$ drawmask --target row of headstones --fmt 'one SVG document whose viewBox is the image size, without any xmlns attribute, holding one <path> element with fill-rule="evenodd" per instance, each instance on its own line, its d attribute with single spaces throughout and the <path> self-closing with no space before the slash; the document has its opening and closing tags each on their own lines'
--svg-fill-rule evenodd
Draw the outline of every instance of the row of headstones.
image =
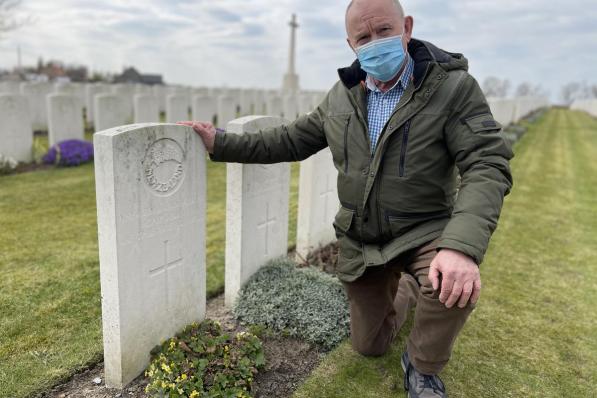
<svg viewBox="0 0 597 398">
<path fill-rule="evenodd" d="M 586 112 L 595 117 L 597 117 L 597 99 L 584 99 L 580 100 L 576 100 L 571 104 L 570 109 L 575 110 L 583 111 Z"/>
<path fill-rule="evenodd" d="M 186 325 L 204 319 L 206 303 L 206 152 L 202 142 L 190 127 L 168 124 L 139 124 L 114 128 L 94 134 L 96 186 L 99 240 L 105 373 L 108 386 L 121 388 L 140 374 L 147 365 L 151 348 L 173 335 Z M 243 284 L 267 261 L 287 254 L 290 170 L 289 163 L 266 165 L 229 163 L 227 168 L 226 236 L 225 259 L 225 303 L 231 306 Z M 330 151 L 327 149 L 300 163 L 297 251 L 304 258 L 309 251 L 336 239 L 332 223 L 339 206 L 336 187 L 337 172 L 334 168 Z M 230 133 L 254 133 L 262 129 L 288 123 L 279 117 L 249 116 L 229 122 L 227 129 Z"/>
<path fill-rule="evenodd" d="M 19 86 L 22 93 L 3 93 L 0 86 L 0 118 L 3 122 L 0 126 L 0 153 L 21 162 L 28 162 L 32 160 L 33 130 L 48 130 L 50 145 L 69 139 L 84 139 L 84 114 L 94 122 L 96 132 L 130 123 L 155 122 L 160 121 L 160 104 L 159 97 L 153 94 L 135 94 L 132 98 L 132 104 L 123 93 L 109 93 L 105 91 L 109 86 L 105 85 L 87 85 L 86 90 L 87 98 L 86 112 L 83 112 L 84 104 L 80 96 L 74 94 L 54 93 L 44 94 L 51 86 L 45 83 L 24 83 Z M 180 94 L 169 94 L 166 98 L 166 122 L 173 122 L 187 120 L 216 121 L 221 127 L 238 116 L 240 108 L 235 97 L 224 95 L 217 97 L 201 94 L 192 97 L 190 107 L 188 96 Z M 276 93 L 269 93 L 267 101 L 263 107 L 264 115 L 283 116 L 292 121 L 298 115 L 312 111 L 321 99 L 321 94 L 303 93 L 299 95 L 291 95 L 281 96 Z M 116 86 L 117 91 L 126 85 Z M 255 105 L 251 104 L 249 108 L 254 109 Z"/>
<path fill-rule="evenodd" d="M 281 112 L 275 112 L 277 106 L 267 113 L 268 103 L 275 102 L 282 105 L 284 99 L 277 90 L 218 88 L 175 86 L 158 85 L 152 86 L 137 84 L 72 83 L 26 82 L 0 81 L 0 93 L 22 94 L 28 97 L 32 108 L 32 121 L 36 130 L 45 130 L 47 126 L 45 108 L 45 97 L 52 93 L 68 94 L 76 96 L 87 110 L 87 120 L 91 125 L 95 121 L 93 107 L 95 95 L 109 93 L 120 95 L 125 98 L 128 114 L 128 120 L 133 121 L 134 96 L 138 94 L 152 95 L 157 98 L 159 112 L 167 112 L 167 99 L 169 95 L 176 95 L 184 97 L 187 109 L 191 109 L 193 96 L 204 96 L 213 98 L 226 97 L 231 97 L 241 115 L 266 113 L 276 115 Z M 323 97 L 324 93 L 315 91 L 304 91 L 299 94 L 296 100 L 299 113 L 306 112 L 316 106 Z"/>
<path fill-rule="evenodd" d="M 513 99 L 493 98 L 488 98 L 487 100 L 495 120 L 504 126 L 519 122 L 521 120 L 526 116 L 539 109 L 549 106 L 549 102 L 548 98 L 542 97 L 518 97 Z"/>
</svg>

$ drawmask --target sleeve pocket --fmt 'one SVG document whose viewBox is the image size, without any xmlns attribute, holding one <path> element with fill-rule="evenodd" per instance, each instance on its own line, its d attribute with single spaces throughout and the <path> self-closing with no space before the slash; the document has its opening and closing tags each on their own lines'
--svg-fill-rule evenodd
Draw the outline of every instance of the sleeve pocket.
<svg viewBox="0 0 597 398">
<path fill-rule="evenodd" d="M 467 125 L 473 132 L 480 132 L 485 131 L 494 130 L 498 131 L 502 129 L 502 125 L 493 118 L 492 114 L 487 113 L 467 117 L 461 119 L 462 123 Z"/>
</svg>

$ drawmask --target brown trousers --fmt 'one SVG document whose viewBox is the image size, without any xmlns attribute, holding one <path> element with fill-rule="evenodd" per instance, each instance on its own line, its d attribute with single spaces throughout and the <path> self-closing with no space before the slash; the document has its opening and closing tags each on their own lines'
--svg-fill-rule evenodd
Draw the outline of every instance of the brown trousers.
<svg viewBox="0 0 597 398">
<path fill-rule="evenodd" d="M 430 264 L 436 254 L 437 241 L 432 241 L 416 249 L 407 252 L 382 266 L 368 268 L 362 277 L 351 283 L 343 283 L 349 299 L 351 322 L 351 338 L 353 349 L 366 356 L 381 356 L 386 352 L 406 319 L 410 308 L 416 306 L 413 325 L 408 338 L 407 349 L 411 363 L 420 372 L 426 374 L 438 374 L 448 362 L 456 338 L 474 307 L 470 304 L 462 309 L 456 306 L 448 310 L 439 300 L 439 291 L 434 291 L 428 277 Z"/>
</svg>

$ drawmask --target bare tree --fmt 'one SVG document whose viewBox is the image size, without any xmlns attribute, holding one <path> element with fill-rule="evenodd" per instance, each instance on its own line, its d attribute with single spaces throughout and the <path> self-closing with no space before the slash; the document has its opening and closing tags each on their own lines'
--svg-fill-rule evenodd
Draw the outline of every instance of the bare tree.
<svg viewBox="0 0 597 398">
<path fill-rule="evenodd" d="M 5 33 L 16 29 L 26 22 L 16 17 L 16 12 L 18 8 L 21 4 L 21 0 L 0 0 L 0 37 Z"/>
<path fill-rule="evenodd" d="M 524 82 L 520 84 L 519 84 L 516 90 L 515 96 L 519 97 L 529 96 L 533 95 L 534 88 L 532 84 L 528 82 Z"/>
<path fill-rule="evenodd" d="M 492 76 L 485 78 L 483 85 L 483 91 L 487 97 L 492 97 L 503 98 L 507 96 L 510 86 L 510 82 L 506 79 L 502 79 Z"/>
<path fill-rule="evenodd" d="M 583 95 L 583 84 L 576 82 L 572 82 L 563 86 L 561 90 L 561 97 L 564 102 L 569 105 L 575 100 L 581 98 Z"/>
</svg>

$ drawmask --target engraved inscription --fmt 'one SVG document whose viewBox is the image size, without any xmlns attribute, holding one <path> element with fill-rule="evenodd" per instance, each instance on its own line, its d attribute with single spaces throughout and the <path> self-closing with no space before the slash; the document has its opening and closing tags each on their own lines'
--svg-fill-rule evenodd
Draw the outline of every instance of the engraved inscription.
<svg viewBox="0 0 597 398">
<path fill-rule="evenodd" d="M 166 138 L 155 141 L 148 149 L 145 156 L 143 164 L 143 169 L 146 182 L 151 189 L 156 193 L 160 195 L 167 195 L 171 194 L 179 187 L 184 175 L 183 160 L 184 162 L 184 152 L 179 144 L 174 140 Z"/>
</svg>

